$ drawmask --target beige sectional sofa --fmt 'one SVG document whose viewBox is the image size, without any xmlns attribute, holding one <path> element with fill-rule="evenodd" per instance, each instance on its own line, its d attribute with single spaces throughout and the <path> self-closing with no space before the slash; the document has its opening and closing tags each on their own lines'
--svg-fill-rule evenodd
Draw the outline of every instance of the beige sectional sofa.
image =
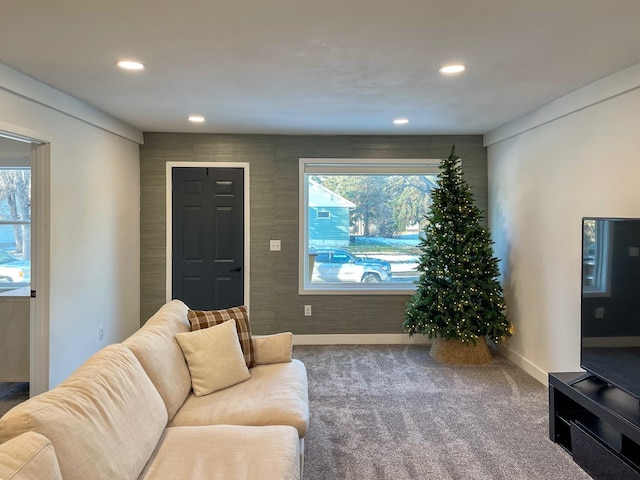
<svg viewBox="0 0 640 480">
<path fill-rule="evenodd" d="M 306 369 L 301 362 L 290 358 L 290 340 L 280 335 L 253 338 L 257 365 L 250 369 L 250 379 L 210 394 L 197 397 L 193 394 L 189 367 L 174 335 L 190 331 L 186 304 L 175 300 L 165 305 L 137 332 L 120 344 L 110 345 L 94 355 L 60 385 L 17 406 L 0 419 L 0 459 L 0 479 L 104 480 L 209 479 L 253 479 L 298 480 L 302 478 L 304 439 L 309 419 Z"/>
</svg>

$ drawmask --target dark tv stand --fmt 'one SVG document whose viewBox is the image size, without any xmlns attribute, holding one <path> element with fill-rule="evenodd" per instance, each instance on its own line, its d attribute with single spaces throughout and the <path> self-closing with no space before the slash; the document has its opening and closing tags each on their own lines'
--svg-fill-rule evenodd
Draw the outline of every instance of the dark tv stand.
<svg viewBox="0 0 640 480">
<path fill-rule="evenodd" d="M 640 402 L 634 397 L 616 387 L 586 373 L 549 373 L 549 435 L 551 440 L 563 447 L 584 470 L 595 479 L 610 480 L 619 479 L 640 480 Z"/>
</svg>

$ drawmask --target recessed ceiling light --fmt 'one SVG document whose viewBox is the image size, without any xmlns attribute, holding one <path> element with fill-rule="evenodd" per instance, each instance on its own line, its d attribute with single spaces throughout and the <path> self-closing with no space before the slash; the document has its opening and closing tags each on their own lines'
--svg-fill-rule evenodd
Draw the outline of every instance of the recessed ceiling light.
<svg viewBox="0 0 640 480">
<path fill-rule="evenodd" d="M 192 115 L 188 117 L 188 120 L 195 123 L 201 123 L 205 121 L 205 119 L 203 116 L 197 115 Z"/>
<path fill-rule="evenodd" d="M 143 70 L 145 66 L 141 63 L 136 61 L 128 60 L 121 60 L 117 62 L 116 61 L 117 66 L 123 69 L 130 70 Z"/>
<path fill-rule="evenodd" d="M 443 66 L 438 70 L 442 73 L 445 74 L 455 74 L 463 72 L 466 68 L 466 66 L 461 64 L 451 64 Z"/>
<path fill-rule="evenodd" d="M 397 125 L 404 125 L 409 123 L 409 120 L 405 118 L 399 118 L 393 120 L 393 123 Z"/>
</svg>

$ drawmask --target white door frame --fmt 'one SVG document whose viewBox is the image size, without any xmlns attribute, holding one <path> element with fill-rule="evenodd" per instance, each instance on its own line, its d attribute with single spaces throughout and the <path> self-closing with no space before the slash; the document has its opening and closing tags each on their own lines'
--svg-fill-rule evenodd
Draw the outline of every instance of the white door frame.
<svg viewBox="0 0 640 480">
<path fill-rule="evenodd" d="M 36 297 L 30 299 L 30 397 L 49 390 L 50 370 L 50 176 L 51 172 L 50 153 L 50 143 L 33 145 L 32 156 L 32 235 L 31 290 L 37 292 Z"/>
<path fill-rule="evenodd" d="M 32 181 L 31 204 L 31 290 L 37 292 L 36 298 L 30 297 L 29 341 L 30 347 L 29 359 L 30 364 L 29 371 L 30 397 L 49 390 L 50 370 L 50 184 L 51 173 L 50 148 L 51 136 L 9 123 L 0 122 L 0 132 L 8 134 L 8 138 L 24 141 L 31 143 L 31 177 Z"/>
<path fill-rule="evenodd" d="M 173 214 L 172 209 L 172 168 L 238 168 L 243 170 L 244 184 L 244 265 L 243 269 L 244 273 L 244 303 L 249 309 L 250 271 L 250 220 L 249 216 L 250 212 L 250 164 L 245 162 L 166 162 L 166 273 L 166 301 L 170 301 L 172 296 L 172 218 Z"/>
</svg>

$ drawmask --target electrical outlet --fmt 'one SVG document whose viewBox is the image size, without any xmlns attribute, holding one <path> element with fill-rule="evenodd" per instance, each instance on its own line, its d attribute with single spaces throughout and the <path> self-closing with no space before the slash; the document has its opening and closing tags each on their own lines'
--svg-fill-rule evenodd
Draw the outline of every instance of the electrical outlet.
<svg viewBox="0 0 640 480">
<path fill-rule="evenodd" d="M 270 240 L 270 251 L 280 251 L 281 249 L 281 240 Z"/>
<path fill-rule="evenodd" d="M 100 325 L 98 328 L 98 339 L 99 341 L 103 340 L 104 336 L 104 329 L 103 325 Z"/>
<path fill-rule="evenodd" d="M 603 319 L 604 317 L 604 307 L 598 307 L 595 309 L 595 313 L 594 317 L 597 319 Z"/>
<path fill-rule="evenodd" d="M 311 316 L 312 314 L 312 309 L 311 305 L 305 305 L 304 308 L 304 315 L 307 316 Z"/>
</svg>

